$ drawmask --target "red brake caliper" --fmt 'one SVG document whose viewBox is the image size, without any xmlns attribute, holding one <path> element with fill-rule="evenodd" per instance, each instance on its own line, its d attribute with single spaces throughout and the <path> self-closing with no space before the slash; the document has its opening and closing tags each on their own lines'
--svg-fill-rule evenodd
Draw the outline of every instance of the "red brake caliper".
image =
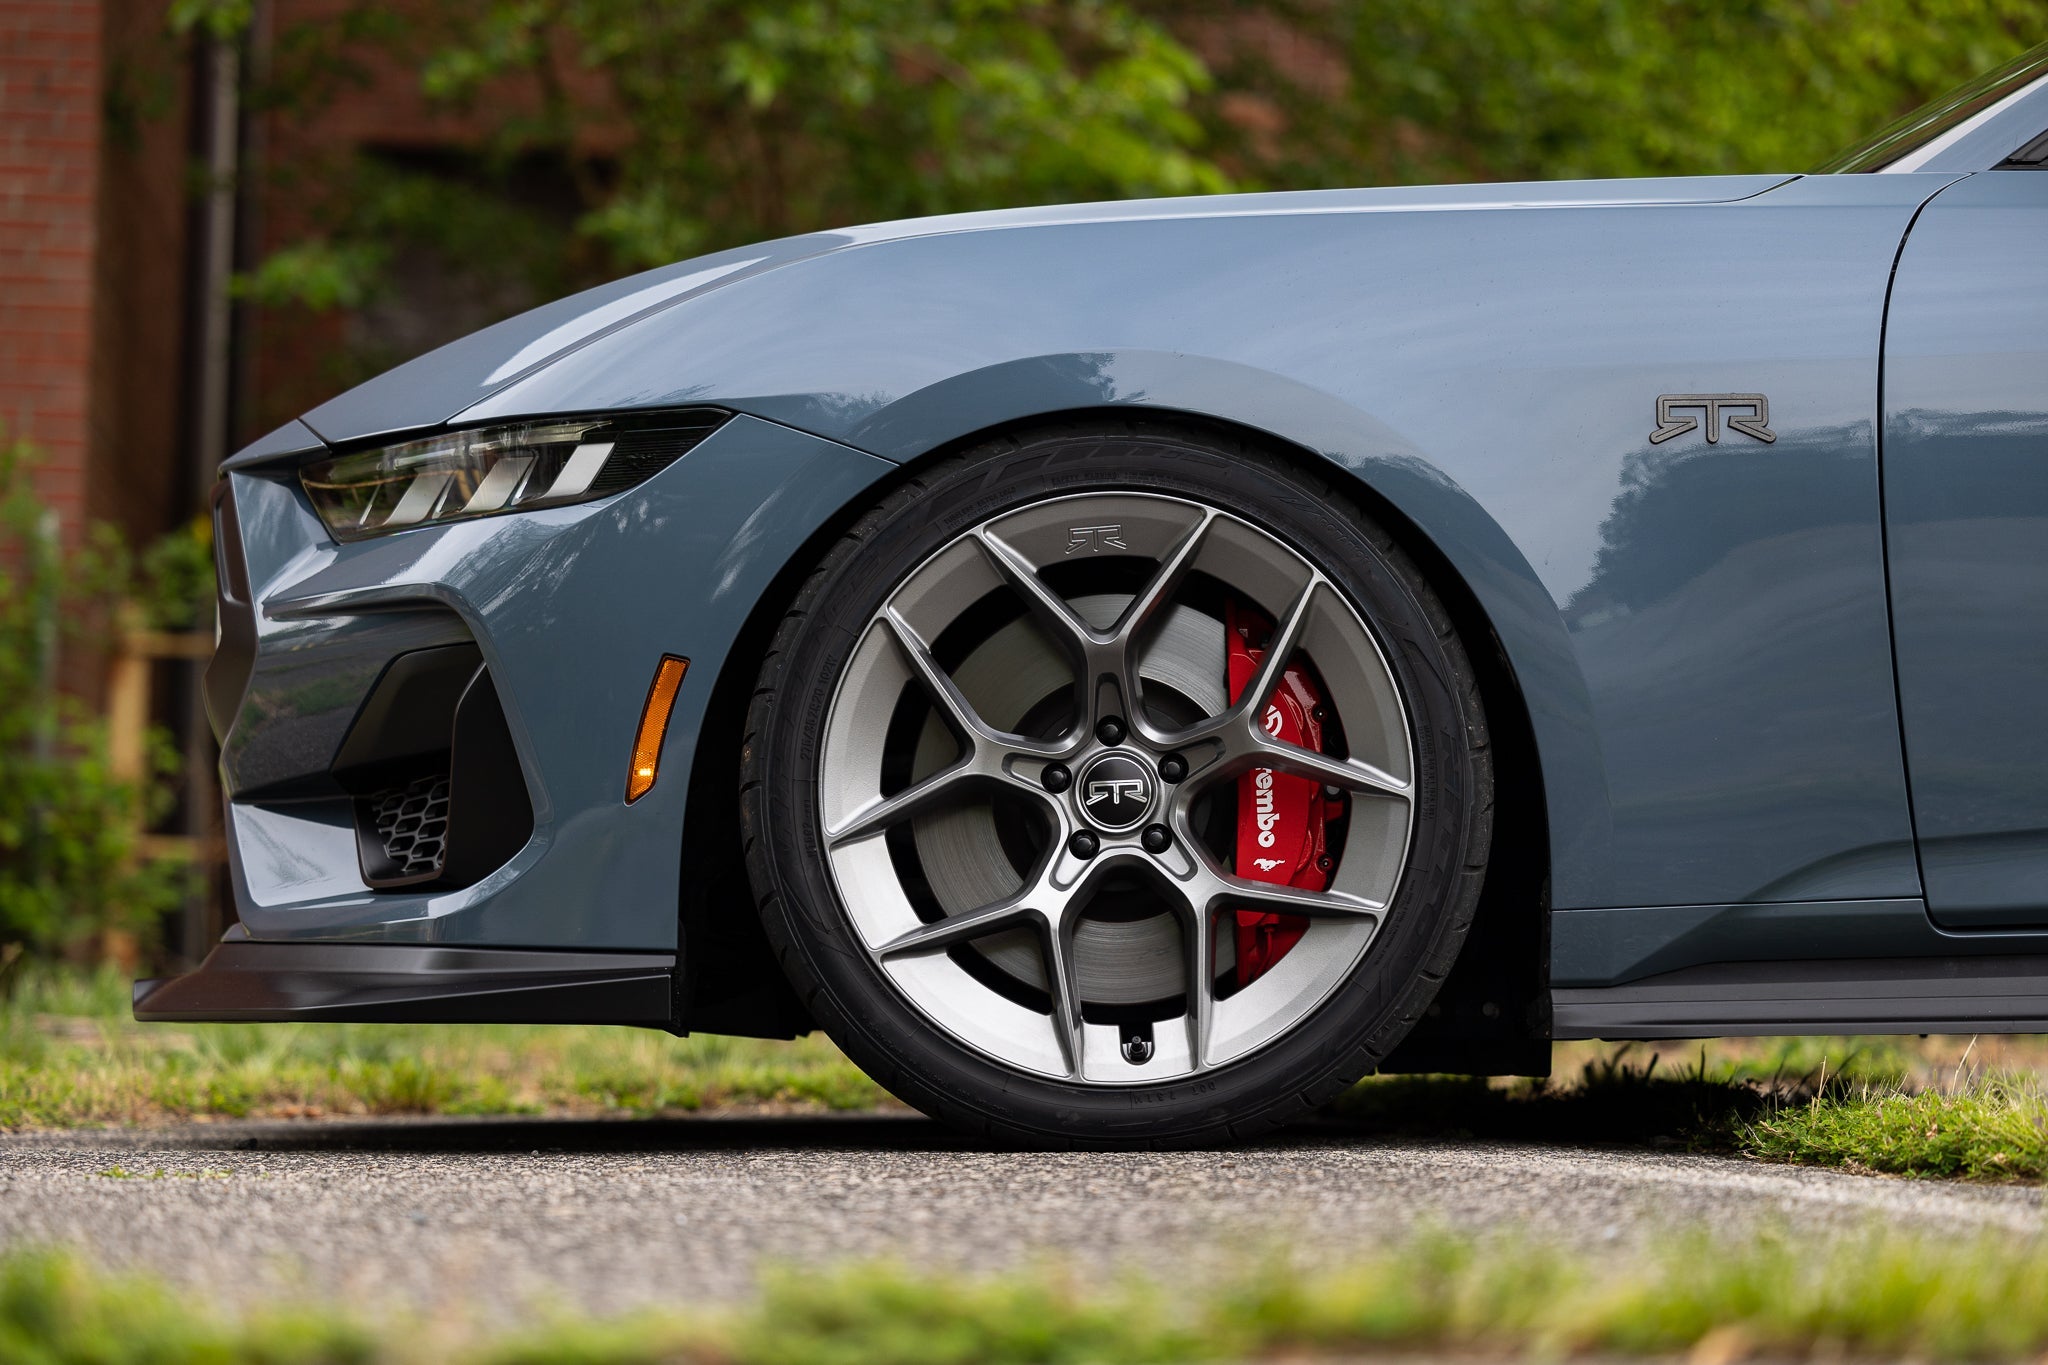
<svg viewBox="0 0 2048 1365">
<path fill-rule="evenodd" d="M 1321 783 L 1307 778 L 1258 767 L 1239 779 L 1235 872 L 1245 879 L 1313 890 L 1326 890 L 1330 865 L 1326 842 L 1329 812 Z M 1242 910 L 1235 912 L 1237 980 L 1241 988 L 1271 968 L 1303 934 L 1307 921 L 1297 916 Z M 1289 666 L 1260 718 L 1267 733 L 1282 741 L 1321 752 L 1324 738 L 1317 714 L 1323 697 L 1300 668 Z M 1249 644 L 1250 637 L 1268 638 L 1271 627 L 1260 615 L 1231 601 L 1226 604 L 1227 667 L 1230 701 L 1238 701 L 1256 673 L 1264 651 Z"/>
</svg>

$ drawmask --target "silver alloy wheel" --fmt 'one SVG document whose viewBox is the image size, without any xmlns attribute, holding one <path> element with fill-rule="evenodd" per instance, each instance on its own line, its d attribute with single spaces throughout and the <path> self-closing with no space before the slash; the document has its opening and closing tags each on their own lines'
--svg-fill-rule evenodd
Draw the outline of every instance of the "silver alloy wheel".
<svg viewBox="0 0 2048 1365">
<path fill-rule="evenodd" d="M 1236 1061 L 1288 1032 L 1347 978 L 1372 941 L 1402 876 L 1414 811 L 1414 750 L 1399 690 L 1378 643 L 1355 608 L 1310 562 L 1267 532 L 1219 508 L 1156 494 L 1094 493 L 1049 499 L 997 516 L 951 541 L 900 582 L 865 628 L 836 687 L 819 766 L 819 812 L 834 884 L 865 948 L 902 994 L 936 1025 L 980 1052 L 1024 1071 L 1102 1086 L 1173 1080 Z M 1215 806 L 1260 768 L 1308 777 L 1345 796 L 1327 889 L 1311 890 L 1238 877 L 1216 833 Z M 1344 752 L 1328 754 L 1273 738 L 1260 721 L 1290 662 L 1315 671 Z M 1247 985 L 1219 988 L 1234 959 L 1217 921 L 1239 909 L 1301 917 L 1303 937 Z M 1212 603 L 1219 590 L 1267 615 L 1274 624 L 1256 672 L 1235 703 L 1227 700 L 1223 622 Z"/>
</svg>

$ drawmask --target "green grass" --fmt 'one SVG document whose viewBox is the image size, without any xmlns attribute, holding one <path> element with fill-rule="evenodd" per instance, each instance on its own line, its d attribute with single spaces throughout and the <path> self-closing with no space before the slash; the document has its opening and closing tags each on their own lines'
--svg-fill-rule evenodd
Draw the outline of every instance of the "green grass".
<svg viewBox="0 0 2048 1365">
<path fill-rule="evenodd" d="M 20 974 L 0 1011 L 0 1130 L 219 1118 L 429 1114 L 656 1114 L 759 1107 L 849 1110 L 889 1103 L 887 1096 L 820 1036 L 787 1043 L 707 1037 L 677 1039 L 656 1031 L 598 1027 L 326 1024 L 139 1025 L 128 1014 L 128 984 L 119 974 L 44 969 Z M 1407 1135 L 1670 1146 L 1890 1174 L 2012 1181 L 2048 1179 L 2048 1048 L 2039 1040 L 1962 1040 L 1772 1039 L 1685 1046 L 1675 1066 L 1652 1049 L 1560 1045 L 1558 1079 L 1540 1083 L 1397 1077 L 1369 1079 L 1333 1104 L 1325 1119 L 1353 1130 Z"/>
<path fill-rule="evenodd" d="M 128 1015 L 128 981 L 113 972 L 23 972 L 0 1011 L 0 1130 L 178 1119 L 410 1114 L 649 1114 L 747 1106 L 862 1108 L 886 1102 L 886 1096 L 820 1036 L 786 1043 L 707 1037 L 680 1039 L 652 1030 L 570 1026 L 278 1024 L 142 1025 Z"/>
<path fill-rule="evenodd" d="M 2048 1099 L 2037 1076 L 1990 1075 L 1955 1088 L 1910 1093 L 1871 1087 L 1806 1103 L 1779 1106 L 1744 1125 L 1738 1136 L 1743 1149 L 1765 1159 L 1901 1175 L 2035 1182 L 2048 1177 Z"/>
<path fill-rule="evenodd" d="M 1683 1238 L 1645 1254 L 1597 1259 L 1505 1236 L 1479 1242 L 1427 1235 L 1404 1239 L 1369 1261 L 1299 1271 L 1275 1263 L 1201 1286 L 1102 1280 L 1050 1265 L 983 1280 L 877 1264 L 769 1276 L 757 1300 L 736 1310 L 596 1319 L 559 1314 L 519 1329 L 441 1313 L 425 1323 L 398 1315 L 285 1303 L 237 1320 L 140 1275 L 104 1273 L 64 1251 L 15 1252 L 0 1258 L 0 1359 L 23 1362 L 176 1365 L 379 1365 L 444 1360 L 473 1365 L 654 1365 L 1006 1365 L 1326 1358 L 1378 1351 L 1713 1358 L 2030 1360 L 2048 1350 L 2048 1250 L 2036 1241 L 1921 1239 L 1876 1230 L 1833 1239 L 1787 1234 L 1724 1242 Z"/>
</svg>

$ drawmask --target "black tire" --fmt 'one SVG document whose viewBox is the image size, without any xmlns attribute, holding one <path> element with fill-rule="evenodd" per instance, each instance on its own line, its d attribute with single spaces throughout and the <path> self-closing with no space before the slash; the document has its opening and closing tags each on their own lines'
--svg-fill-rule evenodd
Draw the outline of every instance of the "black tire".
<svg viewBox="0 0 2048 1365">
<path fill-rule="evenodd" d="M 764 659 L 743 743 L 741 812 L 747 865 L 767 936 L 800 1000 L 847 1055 L 890 1091 L 938 1120 L 1004 1142 L 1039 1146 L 1177 1146 L 1226 1142 L 1260 1135 L 1326 1102 L 1377 1066 L 1418 1021 L 1446 977 L 1474 918 L 1491 835 L 1493 780 L 1479 685 L 1444 607 L 1396 541 L 1328 483 L 1258 447 L 1220 433 L 1108 421 L 999 438 L 925 468 L 890 493 L 835 543 L 800 590 Z M 1005 509 L 1055 495 L 1105 489 L 1149 491 L 1204 499 L 1234 509 L 1291 544 L 1347 596 L 1379 641 L 1409 710 L 1417 790 L 1407 864 L 1381 930 L 1349 978 L 1295 1028 L 1255 1053 L 1190 1080 L 1129 1088 L 1091 1086 L 1018 1071 L 971 1049 L 931 1023 L 870 960 L 840 902 L 825 854 L 816 791 L 822 734 L 837 681 L 869 618 L 897 582 L 963 529 Z"/>
</svg>

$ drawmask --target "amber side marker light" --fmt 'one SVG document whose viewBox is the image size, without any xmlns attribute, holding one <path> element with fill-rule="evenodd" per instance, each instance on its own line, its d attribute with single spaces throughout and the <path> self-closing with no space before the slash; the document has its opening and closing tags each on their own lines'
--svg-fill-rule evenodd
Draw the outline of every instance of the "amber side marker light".
<svg viewBox="0 0 2048 1365">
<path fill-rule="evenodd" d="M 657 669 L 642 711 L 632 755 L 625 800 L 630 804 L 648 792 L 656 782 L 660 752 L 674 703 L 688 665 L 688 659 L 664 654 Z"/>
</svg>

